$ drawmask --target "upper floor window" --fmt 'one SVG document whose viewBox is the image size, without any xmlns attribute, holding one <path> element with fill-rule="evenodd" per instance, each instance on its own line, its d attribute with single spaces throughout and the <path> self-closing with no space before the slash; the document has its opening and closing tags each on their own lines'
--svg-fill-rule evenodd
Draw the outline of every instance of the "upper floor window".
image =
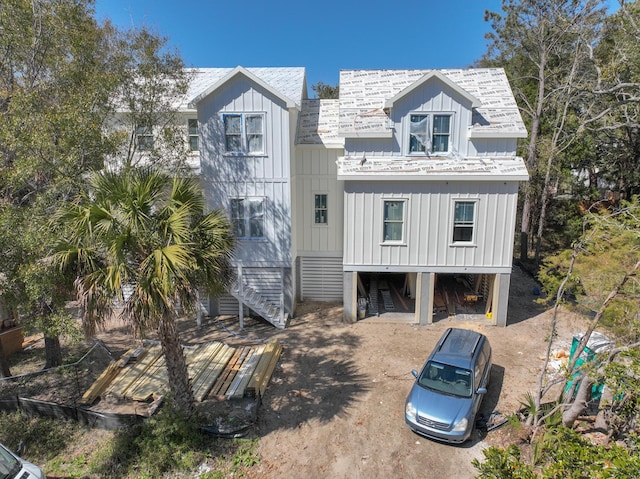
<svg viewBox="0 0 640 479">
<path fill-rule="evenodd" d="M 472 242 L 474 237 L 475 216 L 476 202 L 472 201 L 456 201 L 454 207 L 453 242 Z"/>
<path fill-rule="evenodd" d="M 192 151 L 199 151 L 199 125 L 197 119 L 188 119 L 188 133 L 189 149 Z"/>
<path fill-rule="evenodd" d="M 315 194 L 315 224 L 328 224 L 328 219 L 327 212 L 328 214 L 327 201 L 327 194 Z"/>
<path fill-rule="evenodd" d="M 227 153 L 258 154 L 264 154 L 264 114 L 224 114 L 223 118 L 225 137 L 225 145 Z"/>
<path fill-rule="evenodd" d="M 231 219 L 235 229 L 237 238 L 241 239 L 264 238 L 264 198 L 237 198 L 231 200 Z"/>
<path fill-rule="evenodd" d="M 151 125 L 145 124 L 136 127 L 136 146 L 138 150 L 143 151 L 148 151 L 153 150 L 154 146 L 154 141 L 152 129 Z"/>
<path fill-rule="evenodd" d="M 409 139 L 409 153 L 444 153 L 449 152 L 451 131 L 451 114 L 410 114 Z"/>
<path fill-rule="evenodd" d="M 392 201 L 384 201 L 383 212 L 384 216 L 383 221 L 383 242 L 399 242 L 403 241 L 404 221 L 404 207 L 405 201 L 401 200 L 394 200 Z"/>
</svg>

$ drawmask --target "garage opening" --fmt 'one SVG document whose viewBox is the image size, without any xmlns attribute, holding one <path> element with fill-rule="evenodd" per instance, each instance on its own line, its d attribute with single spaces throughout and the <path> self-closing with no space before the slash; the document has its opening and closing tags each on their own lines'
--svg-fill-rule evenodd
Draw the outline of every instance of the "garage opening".
<svg viewBox="0 0 640 479">
<path fill-rule="evenodd" d="M 487 314 L 491 312 L 491 297 L 494 275 L 486 274 L 437 274 L 434 291 L 434 309 L 433 322 L 453 316 L 462 319 L 486 318 Z"/>
<path fill-rule="evenodd" d="M 358 273 L 358 319 L 369 316 L 384 316 L 388 318 L 397 315 L 415 315 L 415 292 L 411 283 L 410 273 Z"/>
</svg>

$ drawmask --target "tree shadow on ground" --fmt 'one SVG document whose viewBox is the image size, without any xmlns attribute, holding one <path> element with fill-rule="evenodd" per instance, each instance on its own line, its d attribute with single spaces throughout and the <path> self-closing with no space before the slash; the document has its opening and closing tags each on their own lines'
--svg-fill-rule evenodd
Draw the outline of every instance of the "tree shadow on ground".
<svg viewBox="0 0 640 479">
<path fill-rule="evenodd" d="M 367 391 L 367 376 L 358 370 L 356 363 L 351 358 L 350 352 L 361 346 L 361 339 L 351 331 L 350 325 L 342 322 L 341 306 L 335 306 L 336 312 L 323 305 L 293 319 L 285 330 L 279 330 L 258 318 L 245 318 L 244 328 L 240 328 L 238 317 L 207 318 L 199 329 L 193 321 L 180 327 L 184 342 L 192 344 L 212 340 L 222 341 L 234 346 L 255 344 L 275 339 L 282 345 L 283 350 L 261 402 L 257 416 L 258 434 L 265 435 L 275 430 L 296 428 L 306 422 L 315 421 L 326 422 L 338 416 L 344 415 Z"/>
</svg>

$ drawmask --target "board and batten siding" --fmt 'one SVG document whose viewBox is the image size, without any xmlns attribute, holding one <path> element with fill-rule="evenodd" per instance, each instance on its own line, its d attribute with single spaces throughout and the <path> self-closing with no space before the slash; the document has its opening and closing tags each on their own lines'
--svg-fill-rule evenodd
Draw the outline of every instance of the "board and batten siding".
<svg viewBox="0 0 640 479">
<path fill-rule="evenodd" d="M 350 226 L 345 229 L 344 270 L 406 271 L 427 269 L 434 272 L 510 272 L 513 250 L 513 236 L 518 188 L 518 182 L 423 181 L 380 183 L 376 182 L 346 181 L 345 186 L 345 224 Z M 474 231 L 474 240 L 472 245 L 452 245 L 454 201 L 469 199 L 477 203 Z M 402 244 L 383 244 L 383 202 L 390 199 L 405 200 L 404 223 L 404 240 Z"/>
<path fill-rule="evenodd" d="M 435 79 L 409 93 L 395 103 L 390 113 L 390 118 L 393 129 L 392 138 L 386 139 L 358 138 L 346 138 L 345 143 L 346 154 L 356 156 L 365 155 L 369 157 L 382 156 L 404 156 L 408 154 L 407 142 L 409 137 L 410 118 L 412 114 L 417 112 L 428 113 L 448 113 L 452 114 L 451 123 L 451 142 L 450 149 L 464 156 L 469 154 L 468 128 L 471 124 L 471 105 L 468 100 L 441 82 Z"/>
<path fill-rule="evenodd" d="M 291 123 L 295 119 L 282 100 L 240 74 L 198 103 L 198 119 L 200 123 L 202 172 L 201 177 L 207 197 L 207 204 L 212 208 L 220 208 L 229 213 L 230 199 L 236 198 L 260 197 L 265 199 L 264 238 L 252 240 L 239 240 L 234 255 L 235 259 L 246 264 L 261 263 L 265 266 L 291 266 L 291 161 Z M 223 113 L 264 113 L 264 155 L 225 155 L 225 138 L 222 117 Z"/>
<path fill-rule="evenodd" d="M 296 175 L 293 180 L 295 190 L 292 204 L 294 231 L 294 255 L 301 256 L 329 253 L 341 255 L 343 247 L 343 182 L 337 180 L 337 170 L 336 161 L 344 152 L 340 149 L 332 149 L 313 147 L 305 147 L 296 149 Z M 315 198 L 315 194 L 327 194 L 327 224 L 315 224 Z"/>
</svg>

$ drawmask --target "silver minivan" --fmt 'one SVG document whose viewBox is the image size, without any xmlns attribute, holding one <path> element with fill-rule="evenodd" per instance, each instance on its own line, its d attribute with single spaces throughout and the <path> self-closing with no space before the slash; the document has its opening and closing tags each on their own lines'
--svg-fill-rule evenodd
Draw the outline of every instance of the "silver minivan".
<svg viewBox="0 0 640 479">
<path fill-rule="evenodd" d="M 465 329 L 449 328 L 443 334 L 420 372 L 411 371 L 416 379 L 406 401 L 405 412 L 405 422 L 414 432 L 433 439 L 454 443 L 463 443 L 470 437 L 474 427 L 476 416 L 483 398 L 487 391 L 492 363 L 492 351 L 487 337 L 480 333 Z"/>
<path fill-rule="evenodd" d="M 31 478 L 44 479 L 45 477 L 41 469 L 37 466 L 21 458 L 6 447 L 0 443 L 0 478 L 3 479 L 32 479 Z"/>
</svg>

